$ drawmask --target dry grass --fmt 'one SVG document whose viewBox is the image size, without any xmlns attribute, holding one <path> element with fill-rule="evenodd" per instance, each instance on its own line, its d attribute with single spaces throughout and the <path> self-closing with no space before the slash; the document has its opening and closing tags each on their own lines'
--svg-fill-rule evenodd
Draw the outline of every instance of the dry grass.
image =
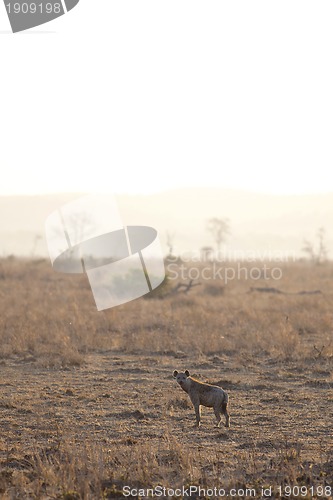
<svg viewBox="0 0 333 500">
<path fill-rule="evenodd" d="M 318 485 L 333 484 L 333 441 L 331 432 L 333 405 L 333 268 L 331 264 L 314 267 L 306 263 L 284 264 L 281 281 L 236 280 L 223 287 L 220 282 L 204 282 L 186 294 L 171 294 L 163 298 L 163 292 L 150 300 L 143 298 L 113 309 L 97 312 L 88 282 L 84 276 L 72 276 L 54 273 L 46 260 L 26 261 L 10 258 L 0 261 L 0 341 L 2 431 L 0 441 L 0 498 L 54 498 L 73 499 L 122 498 L 123 485 L 150 487 L 160 484 L 174 488 L 189 485 L 236 488 L 288 485 Z M 214 416 L 210 409 L 204 409 L 202 429 L 193 429 L 194 413 L 188 400 L 172 380 L 172 370 L 186 367 L 201 379 L 220 384 L 230 393 L 231 430 L 213 428 Z M 286 294 L 249 292 L 250 287 L 277 287 Z M 296 295 L 297 291 L 321 289 L 322 293 L 315 295 Z"/>
</svg>

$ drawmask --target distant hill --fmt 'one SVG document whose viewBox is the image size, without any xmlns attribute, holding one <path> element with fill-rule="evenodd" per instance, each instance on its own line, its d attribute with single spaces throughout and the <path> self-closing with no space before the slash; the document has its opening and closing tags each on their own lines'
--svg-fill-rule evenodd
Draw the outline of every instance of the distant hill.
<svg viewBox="0 0 333 500">
<path fill-rule="evenodd" d="M 175 253 L 198 251 L 202 246 L 215 245 L 212 237 L 206 229 L 206 221 L 212 217 L 227 217 L 230 221 L 231 233 L 228 237 L 225 246 L 225 251 L 231 255 L 235 252 L 247 254 L 251 252 L 275 254 L 279 253 L 300 255 L 304 238 L 314 241 L 318 228 L 323 226 L 326 230 L 326 240 L 331 259 L 333 255 L 333 192 L 320 195 L 267 195 L 235 190 L 226 190 L 215 188 L 188 188 L 167 191 L 150 195 L 118 195 L 117 197 L 124 224 L 152 225 L 158 230 L 166 253 L 166 232 L 173 235 Z M 80 194 L 57 194 L 41 196 L 20 196 L 0 197 L 0 255 L 14 254 L 27 256 L 36 255 L 47 255 L 47 250 L 44 235 L 44 221 L 51 212 L 67 202 L 82 195 Z"/>
</svg>

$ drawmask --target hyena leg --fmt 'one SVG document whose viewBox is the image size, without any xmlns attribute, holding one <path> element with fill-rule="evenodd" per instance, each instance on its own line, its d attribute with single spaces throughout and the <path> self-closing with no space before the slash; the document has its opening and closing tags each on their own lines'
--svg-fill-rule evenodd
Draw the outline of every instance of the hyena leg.
<svg viewBox="0 0 333 500">
<path fill-rule="evenodd" d="M 228 407 L 227 403 L 222 403 L 221 410 L 222 408 L 222 413 L 225 415 L 226 421 L 225 425 L 227 428 L 230 427 L 230 416 L 228 412 Z"/>
<path fill-rule="evenodd" d="M 221 427 L 220 426 L 222 420 L 221 415 L 221 411 L 219 406 L 215 406 L 214 408 L 214 412 L 217 420 L 217 427 Z"/>
<path fill-rule="evenodd" d="M 199 427 L 200 427 L 201 413 L 201 406 L 199 404 L 195 404 L 194 406 L 196 417 L 196 426 Z"/>
</svg>

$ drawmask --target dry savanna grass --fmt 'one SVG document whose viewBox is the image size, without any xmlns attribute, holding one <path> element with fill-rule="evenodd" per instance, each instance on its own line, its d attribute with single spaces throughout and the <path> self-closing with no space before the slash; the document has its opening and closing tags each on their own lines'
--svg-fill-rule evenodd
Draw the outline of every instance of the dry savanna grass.
<svg viewBox="0 0 333 500">
<path fill-rule="evenodd" d="M 123 498 L 123 487 L 150 488 L 160 485 L 171 488 L 189 487 L 236 489 L 233 498 L 245 498 L 245 488 L 255 488 L 256 499 L 263 497 L 261 488 L 273 488 L 270 498 L 297 498 L 297 488 L 304 488 L 302 498 L 332 498 L 329 487 L 333 485 L 333 448 L 332 427 L 333 405 L 333 267 L 331 262 L 318 267 L 306 262 L 276 264 L 283 270 L 280 280 L 245 278 L 244 274 L 226 284 L 218 280 L 205 280 L 185 293 L 174 291 L 178 282 L 171 280 L 151 298 L 142 298 L 117 308 L 97 312 L 86 276 L 55 274 L 46 260 L 22 260 L 8 258 L 0 260 L 0 358 L 1 372 L 0 395 L 1 423 L 0 452 L 0 497 L 4 499 L 80 499 Z M 195 417 L 191 402 L 172 377 L 173 370 L 186 368 L 200 380 L 220 385 L 230 394 L 231 429 L 215 428 L 213 410 L 203 407 L 202 428 L 194 429 Z M 283 489 L 287 486 L 295 487 L 291 496 Z M 316 290 L 321 291 L 314 294 L 297 293 Z M 272 288 L 269 292 L 250 288 Z"/>
</svg>

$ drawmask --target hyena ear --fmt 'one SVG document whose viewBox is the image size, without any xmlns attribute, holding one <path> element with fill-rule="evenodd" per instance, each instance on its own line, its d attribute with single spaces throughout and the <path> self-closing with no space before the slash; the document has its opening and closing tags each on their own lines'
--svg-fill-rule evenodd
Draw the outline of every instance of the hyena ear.
<svg viewBox="0 0 333 500">
<path fill-rule="evenodd" d="M 174 370 L 173 375 L 174 378 L 176 378 L 178 374 L 178 371 L 176 370 Z"/>
<path fill-rule="evenodd" d="M 190 375 L 189 371 L 188 370 L 184 370 L 186 371 L 184 372 L 187 377 L 191 376 Z"/>
</svg>

